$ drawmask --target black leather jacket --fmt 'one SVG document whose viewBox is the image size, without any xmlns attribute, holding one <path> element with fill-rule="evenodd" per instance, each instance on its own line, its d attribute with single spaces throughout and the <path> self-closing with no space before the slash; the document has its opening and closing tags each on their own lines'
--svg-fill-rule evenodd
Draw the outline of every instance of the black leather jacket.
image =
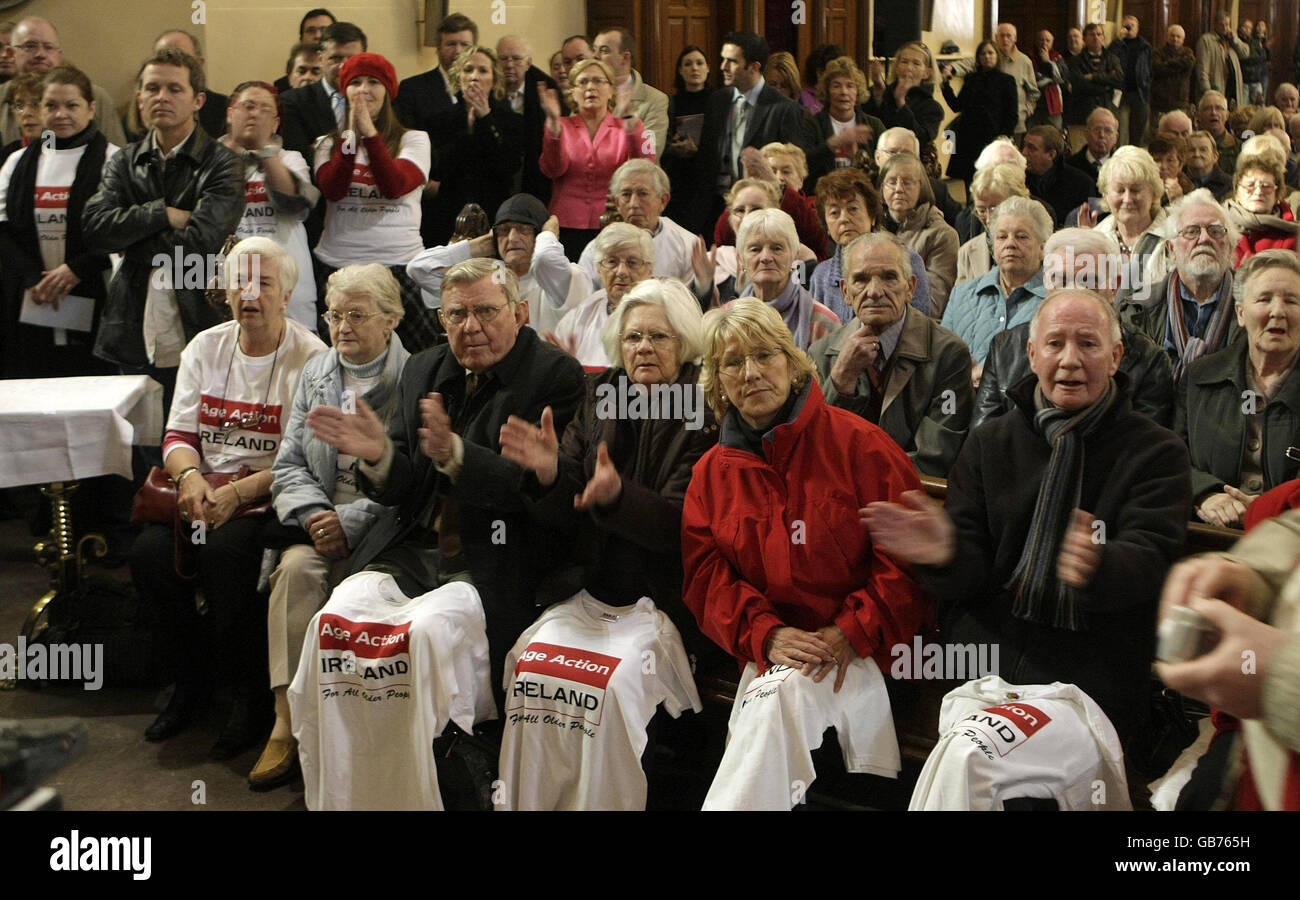
<svg viewBox="0 0 1300 900">
<path fill-rule="evenodd" d="M 182 278 L 177 278 L 175 292 L 186 339 L 220 322 L 220 315 L 205 301 L 204 290 L 216 255 L 237 225 L 245 207 L 242 165 L 234 154 L 198 126 L 163 167 L 158 159 L 150 136 L 125 148 L 107 162 L 98 192 L 87 203 L 83 218 L 84 240 L 91 251 L 122 253 L 124 260 L 109 285 L 94 352 L 99 357 L 121 365 L 142 366 L 148 363 L 142 329 L 147 290 L 156 255 L 182 259 Z M 192 217 L 183 229 L 171 229 L 166 212 L 167 206 L 189 211 Z"/>
<path fill-rule="evenodd" d="M 1124 351 L 1118 370 L 1126 374 L 1133 398 L 1133 408 L 1164 427 L 1170 427 L 1174 414 L 1174 391 L 1172 366 L 1167 353 L 1146 335 L 1127 328 L 1121 328 Z M 990 345 L 976 398 L 971 424 L 972 431 L 986 420 L 1012 410 L 1015 404 L 1006 391 L 1031 372 L 1026 346 L 1030 323 L 1024 323 L 996 335 Z"/>
</svg>

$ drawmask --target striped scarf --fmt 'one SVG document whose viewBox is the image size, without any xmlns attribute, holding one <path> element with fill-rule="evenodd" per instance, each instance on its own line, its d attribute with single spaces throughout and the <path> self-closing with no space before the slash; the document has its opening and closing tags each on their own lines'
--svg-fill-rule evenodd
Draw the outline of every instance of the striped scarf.
<svg viewBox="0 0 1300 900">
<path fill-rule="evenodd" d="M 1040 486 L 1024 548 L 1016 567 L 1005 587 L 1014 590 L 1013 615 L 1017 618 L 1071 631 L 1080 631 L 1086 628 L 1076 589 L 1061 583 L 1055 576 L 1060 546 L 1074 510 L 1079 505 L 1084 459 L 1084 439 L 1099 425 L 1117 398 L 1117 386 L 1112 376 L 1103 395 L 1089 407 L 1073 412 L 1052 405 L 1043 394 L 1040 386 L 1035 388 L 1034 428 L 1053 449 Z"/>
<path fill-rule="evenodd" d="M 1221 348 L 1232 316 L 1231 279 L 1226 279 L 1219 289 L 1216 308 L 1207 324 L 1204 338 L 1190 336 L 1182 313 L 1181 279 L 1176 268 L 1170 273 L 1166 301 L 1168 326 L 1168 333 L 1175 348 L 1177 359 L 1174 371 L 1174 384 L 1180 384 L 1188 365 L 1200 357 Z"/>
</svg>

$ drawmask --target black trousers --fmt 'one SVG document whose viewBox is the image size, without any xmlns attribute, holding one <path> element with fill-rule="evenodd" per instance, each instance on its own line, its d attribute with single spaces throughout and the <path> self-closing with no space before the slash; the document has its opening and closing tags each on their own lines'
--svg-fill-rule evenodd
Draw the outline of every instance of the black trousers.
<svg viewBox="0 0 1300 900">
<path fill-rule="evenodd" d="M 147 605 L 154 614 L 164 655 L 177 681 L 195 685 L 213 677 L 230 686 L 237 699 L 255 699 L 268 689 L 266 598 L 256 592 L 262 554 L 260 535 L 266 519 L 262 516 L 234 519 L 205 533 L 206 542 L 196 547 L 187 537 L 177 551 L 172 527 L 159 524 L 146 525 L 132 546 L 129 559 L 133 581 L 141 603 Z M 202 588 L 208 615 L 200 617 L 195 607 L 195 589 Z M 187 580 L 180 575 L 197 572 L 195 579 Z"/>
</svg>

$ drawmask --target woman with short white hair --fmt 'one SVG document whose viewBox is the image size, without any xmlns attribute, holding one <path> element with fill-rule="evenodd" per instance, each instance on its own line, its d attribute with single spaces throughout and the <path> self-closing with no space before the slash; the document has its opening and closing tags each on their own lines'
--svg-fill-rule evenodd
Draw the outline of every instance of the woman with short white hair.
<svg viewBox="0 0 1300 900">
<path fill-rule="evenodd" d="M 981 230 L 959 247 L 956 280 L 960 283 L 986 273 L 993 265 L 992 235 L 989 230 L 990 214 L 999 204 L 1011 197 L 1030 197 L 1023 169 L 1011 163 L 997 163 L 987 168 L 977 169 L 970 185 L 970 190 L 973 203 L 971 208 Z"/>
<path fill-rule="evenodd" d="M 1095 227 L 1114 236 L 1119 244 L 1126 270 L 1117 301 L 1121 304 L 1142 285 L 1154 285 L 1168 275 L 1169 261 L 1163 231 L 1166 212 L 1162 206 L 1165 189 L 1159 166 L 1145 149 L 1132 145 L 1118 148 L 1101 167 L 1098 177 L 1098 187 L 1102 195 L 1102 207 L 1112 215 L 1098 221 L 1087 207 L 1080 208 L 1079 226 Z"/>
<path fill-rule="evenodd" d="M 757 297 L 778 312 L 793 336 L 796 346 L 805 351 L 813 342 L 830 333 L 841 324 L 839 318 L 827 307 L 817 302 L 809 291 L 792 275 L 796 248 L 800 245 L 792 217 L 778 209 L 761 209 L 747 214 L 741 223 L 737 238 L 737 247 L 741 268 L 749 283 L 741 295 Z"/>
<path fill-rule="evenodd" d="M 574 356 L 588 369 L 604 369 L 611 364 L 601 340 L 602 331 L 608 318 L 634 285 L 651 277 L 654 264 L 654 249 L 650 232 L 633 225 L 619 222 L 606 226 L 594 240 L 596 261 L 603 288 L 595 292 L 582 304 L 565 315 L 554 332 L 543 336 Z"/>
</svg>

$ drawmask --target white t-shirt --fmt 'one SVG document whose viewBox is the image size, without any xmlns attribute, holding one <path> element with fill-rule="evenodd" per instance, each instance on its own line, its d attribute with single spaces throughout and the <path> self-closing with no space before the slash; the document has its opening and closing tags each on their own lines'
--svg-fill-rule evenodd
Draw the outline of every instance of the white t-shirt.
<svg viewBox="0 0 1300 900">
<path fill-rule="evenodd" d="M 183 349 L 167 429 L 199 434 L 202 472 L 235 473 L 245 464 L 255 471 L 269 469 L 274 461 L 303 366 L 313 356 L 327 349 L 317 336 L 298 323 L 286 318 L 284 336 L 277 351 L 260 357 L 247 357 L 238 346 L 239 322 L 230 321 L 201 332 Z M 190 445 L 170 440 L 164 447 L 164 459 L 176 447 Z"/>
<path fill-rule="evenodd" d="M 451 720 L 468 733 L 477 722 L 495 718 L 483 610 L 477 591 L 468 583 L 454 582 L 411 600 L 402 595 L 391 575 L 361 571 L 342 582 L 310 623 L 295 677 L 287 692 L 304 780 L 306 806 L 313 810 L 442 810 L 432 745 Z"/>
<path fill-rule="evenodd" d="M 945 696 L 941 706 L 939 726 L 940 739 L 923 768 L 908 808 L 914 810 L 1000 810 L 1009 798 L 1055 799 L 1062 810 L 1131 809 L 1119 740 L 1115 730 L 1097 704 L 1076 686 L 1057 682 L 1047 685 L 1011 686 L 995 675 L 966 683 Z"/>
<path fill-rule="evenodd" d="M 602 343 L 602 333 L 609 316 L 608 306 L 609 300 L 606 291 L 602 289 L 594 293 L 578 307 L 565 314 L 554 331 L 564 348 L 573 348 L 571 352 L 583 366 L 592 369 L 607 369 L 610 364 Z"/>
<path fill-rule="evenodd" d="M 284 247 L 293 257 L 298 266 L 298 277 L 286 314 L 313 331 L 317 324 L 316 301 L 316 287 L 311 256 L 304 224 L 309 208 L 293 214 L 280 211 L 274 205 L 262 169 L 249 165 L 245 177 L 245 210 L 234 234 L 240 239 L 256 236 L 268 237 Z M 280 159 L 300 184 L 315 193 L 306 161 L 298 151 L 281 149 Z"/>
<path fill-rule="evenodd" d="M 640 759 L 647 743 L 646 728 L 660 702 L 676 718 L 685 709 L 701 710 L 701 704 L 678 631 L 665 614 L 644 597 L 634 607 L 611 607 L 582 592 L 552 607 L 521 635 L 505 661 L 505 718 L 499 769 L 505 795 L 495 808 L 509 810 L 644 809 L 647 785 Z"/>
<path fill-rule="evenodd" d="M 322 236 L 315 250 L 316 256 L 327 265 L 340 267 L 356 263 L 380 263 L 387 266 L 404 266 L 424 249 L 420 234 L 422 185 L 399 198 L 383 198 L 368 164 L 368 156 L 364 143 L 358 142 L 349 189 L 342 199 L 328 202 Z M 428 135 L 422 131 L 410 130 L 403 134 L 397 159 L 413 161 L 427 180 L 431 162 L 431 147 Z M 317 172 L 332 156 L 333 140 L 325 135 L 315 145 L 315 168 Z"/>
<path fill-rule="evenodd" d="M 786 811 L 803 802 L 804 794 L 816 777 L 811 752 L 821 746 L 825 730 L 835 727 L 847 771 L 896 778 L 902 766 L 885 682 L 873 659 L 855 659 L 849 664 L 840 692 L 834 692 L 834 672 L 818 683 L 797 669 L 781 665 L 772 666 L 759 678 L 756 665 L 750 661 L 742 673 L 728 726 L 728 744 L 703 806 L 704 810 L 759 810 Z"/>
</svg>

